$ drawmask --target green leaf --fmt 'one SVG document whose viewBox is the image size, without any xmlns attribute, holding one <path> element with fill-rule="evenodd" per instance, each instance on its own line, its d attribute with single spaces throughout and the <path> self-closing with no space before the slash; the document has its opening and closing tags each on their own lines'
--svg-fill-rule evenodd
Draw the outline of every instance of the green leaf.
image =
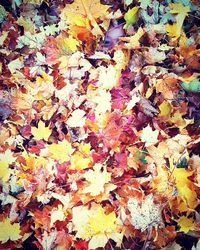
<svg viewBox="0 0 200 250">
<path fill-rule="evenodd" d="M 147 162 L 145 158 L 146 156 L 146 152 L 142 151 L 140 153 L 139 151 L 137 155 L 138 159 L 139 160 L 142 162 L 140 163 L 147 164 Z"/>
<path fill-rule="evenodd" d="M 185 156 L 184 158 L 181 159 L 179 163 L 178 163 L 176 167 L 179 168 L 187 168 L 188 166 L 187 160 Z"/>
<path fill-rule="evenodd" d="M 189 91 L 196 92 L 200 92 L 200 81 L 196 79 L 196 80 L 191 81 L 190 83 L 182 82 L 181 85 L 184 90 Z"/>
<path fill-rule="evenodd" d="M 5 9 L 1 4 L 0 7 L 0 23 L 4 20 L 7 15 L 7 13 Z"/>
<path fill-rule="evenodd" d="M 139 8 L 140 7 L 137 6 L 133 7 L 134 8 L 128 10 L 124 17 L 124 18 L 126 22 L 125 26 L 123 27 L 126 29 L 130 26 L 135 24 L 137 22 L 138 18 L 138 12 Z"/>
<path fill-rule="evenodd" d="M 125 4 L 128 6 L 134 1 L 132 0 L 125 0 Z"/>
</svg>

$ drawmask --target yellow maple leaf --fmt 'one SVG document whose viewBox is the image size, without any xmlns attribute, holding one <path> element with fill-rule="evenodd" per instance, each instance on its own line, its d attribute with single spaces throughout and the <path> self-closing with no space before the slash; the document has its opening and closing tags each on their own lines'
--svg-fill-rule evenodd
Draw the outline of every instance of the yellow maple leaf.
<svg viewBox="0 0 200 250">
<path fill-rule="evenodd" d="M 84 154 L 87 154 L 87 156 L 90 152 L 91 147 L 90 143 L 82 143 L 80 144 L 79 145 L 79 151 Z"/>
<path fill-rule="evenodd" d="M 165 29 L 166 27 L 166 31 L 168 35 L 169 36 L 173 39 L 171 40 L 176 40 L 181 34 L 182 24 L 180 27 L 180 24 L 176 22 L 172 24 L 166 24 Z"/>
<path fill-rule="evenodd" d="M 181 113 L 178 109 L 169 120 L 169 122 L 173 123 L 175 126 L 182 128 L 186 126 L 186 124 L 185 120 L 181 117 L 185 114 Z"/>
<path fill-rule="evenodd" d="M 83 189 L 83 193 L 89 193 L 93 196 L 99 195 L 100 193 L 104 192 L 104 187 L 107 182 L 108 184 L 111 179 L 111 173 L 108 173 L 105 166 L 103 166 L 99 163 L 96 163 L 93 167 L 94 170 L 90 170 L 88 171 L 83 175 L 86 180 L 88 181 L 89 185 Z"/>
<path fill-rule="evenodd" d="M 86 157 L 81 153 L 79 152 L 74 153 L 71 157 L 71 161 L 70 168 L 72 170 L 82 170 L 88 168 L 91 161 L 91 158 L 86 156 Z"/>
<path fill-rule="evenodd" d="M 98 34 L 103 35 L 103 34 L 96 21 L 96 19 L 100 18 L 105 16 L 109 7 L 110 6 L 104 5 L 103 6 L 100 2 L 100 0 L 76 0 L 71 4 L 67 4 L 66 6 L 63 10 L 61 14 L 61 18 L 65 20 L 70 23 L 70 17 L 71 15 L 76 16 L 80 16 L 87 17 L 90 21 L 95 30 L 95 33 Z"/>
<path fill-rule="evenodd" d="M 192 183 L 188 178 L 189 177 L 193 174 L 193 171 L 189 171 L 183 168 L 175 168 L 173 172 L 173 176 L 174 176 L 177 190 L 178 194 L 178 197 L 184 201 L 188 206 L 190 208 L 195 208 L 197 204 L 197 195 L 195 191 L 191 189 Z"/>
<path fill-rule="evenodd" d="M 81 15 L 75 15 L 72 13 L 68 13 L 68 15 L 64 17 L 68 19 L 66 20 L 67 22 L 68 23 L 72 26 L 77 26 L 84 27 L 89 30 L 91 29 L 91 27 L 90 22 L 88 18 Z M 61 15 L 61 17 L 63 13 L 64 13 L 66 12 L 62 12 Z"/>
<path fill-rule="evenodd" d="M 46 166 L 48 162 L 48 160 L 41 156 L 39 156 L 32 154 L 28 154 L 25 152 L 23 152 L 22 155 L 22 157 L 24 157 L 26 161 L 25 166 L 23 163 L 22 166 L 24 170 L 26 170 L 31 169 L 31 170 L 35 168 L 38 168 L 42 166 Z"/>
<path fill-rule="evenodd" d="M 194 226 L 194 223 L 192 218 L 189 218 L 185 216 L 181 216 L 180 218 L 176 220 L 176 221 L 180 227 L 179 231 L 181 232 L 188 233 L 189 230 L 193 230 Z"/>
<path fill-rule="evenodd" d="M 79 47 L 79 42 L 74 38 L 73 38 L 71 34 L 70 36 L 66 38 L 67 37 L 63 37 L 63 35 L 60 35 L 57 39 L 57 46 L 59 49 L 59 50 L 63 52 L 63 54 L 76 52 L 77 50 L 78 45 Z"/>
<path fill-rule="evenodd" d="M 13 152 L 12 154 L 11 150 L 7 149 L 4 153 L 0 153 L 0 180 L 1 178 L 3 182 L 9 181 L 8 180 L 9 178 L 11 173 L 11 169 L 9 169 L 9 164 L 13 163 L 15 161 L 15 157 L 13 157 Z"/>
<path fill-rule="evenodd" d="M 102 17 L 104 17 L 107 13 L 107 11 L 109 7 L 108 5 L 102 5 L 100 2 L 100 0 L 76 0 L 71 4 L 67 4 L 65 8 L 63 9 L 62 14 L 62 15 L 66 16 L 67 19 L 68 15 L 68 14 L 79 15 L 83 16 L 84 17 L 88 17 L 86 16 L 91 15 L 96 19 Z"/>
<path fill-rule="evenodd" d="M 34 33 L 35 31 L 35 27 L 34 23 L 30 20 L 32 19 L 27 19 L 26 17 L 26 19 L 22 16 L 21 16 L 17 19 L 16 23 L 21 26 L 23 26 L 25 32 L 26 30 L 26 32 L 29 31 L 30 33 Z"/>
<path fill-rule="evenodd" d="M 74 226 L 74 228 L 77 232 L 76 236 L 83 239 L 87 240 L 90 239 L 89 245 L 89 249 L 95 249 L 99 247 L 104 247 L 107 242 L 109 238 L 116 240 L 117 237 L 119 242 L 120 238 L 120 234 L 117 231 L 117 220 L 115 212 L 112 212 L 108 214 L 105 214 L 105 212 L 101 205 L 93 203 L 90 209 L 90 211 L 87 207 L 83 206 L 75 207 L 72 210 L 72 222 Z"/>
<path fill-rule="evenodd" d="M 166 116 L 170 115 L 171 111 L 171 106 L 169 102 L 168 101 L 164 101 L 159 105 L 160 113 L 159 115 L 162 116 Z"/>
<path fill-rule="evenodd" d="M 11 170 L 9 168 L 9 164 L 5 161 L 0 160 L 0 180 L 1 178 L 3 182 L 9 181 L 8 180 L 10 176 L 11 172 Z"/>
<path fill-rule="evenodd" d="M 22 236 L 20 234 L 20 225 L 17 223 L 11 224 L 11 222 L 9 218 L 7 218 L 0 222 L 0 241 L 3 243 L 7 242 L 9 240 L 14 241 L 19 240 Z"/>
<path fill-rule="evenodd" d="M 88 168 L 90 163 L 91 163 L 92 159 L 89 155 L 91 147 L 92 146 L 88 143 L 89 144 L 80 143 L 78 147 L 79 151 L 75 152 L 71 157 L 71 160 L 70 169 L 75 170 L 82 170 Z"/>
<path fill-rule="evenodd" d="M 71 143 L 66 140 L 63 140 L 57 144 L 53 143 L 53 144 L 47 146 L 48 150 L 49 153 L 51 158 L 57 160 L 61 163 L 65 162 L 70 160 L 70 157 L 74 150 L 73 149 L 71 145 Z"/>
<path fill-rule="evenodd" d="M 170 13 L 173 14 L 181 14 L 187 16 L 190 11 L 190 7 L 189 6 L 185 6 L 181 3 L 173 3 L 169 5 L 170 9 Z"/>
<path fill-rule="evenodd" d="M 46 127 L 44 122 L 40 121 L 39 120 L 38 127 L 39 128 L 33 127 L 31 128 L 31 132 L 34 137 L 34 139 L 38 140 L 42 140 L 43 139 L 46 141 L 48 141 L 48 139 L 52 132 L 49 127 L 50 126 Z"/>
<path fill-rule="evenodd" d="M 141 46 L 140 45 L 139 39 L 143 36 L 144 32 L 144 30 L 140 27 L 138 30 L 133 36 L 129 37 L 122 37 L 119 39 L 128 43 L 124 45 L 126 46 L 125 47 L 129 49 L 137 48 Z"/>
<path fill-rule="evenodd" d="M 116 217 L 115 212 L 109 213 L 111 214 L 106 215 L 104 209 L 100 206 L 93 207 L 94 209 L 95 215 L 91 216 L 88 221 L 88 224 L 91 230 L 93 235 L 99 234 L 102 233 L 111 233 L 116 230 Z M 90 234 L 90 231 L 89 232 Z"/>
<path fill-rule="evenodd" d="M 175 14 L 176 14 L 176 22 L 172 24 L 166 24 L 166 31 L 171 38 L 172 36 L 172 40 L 175 40 L 179 38 L 181 34 L 182 28 L 183 23 L 185 18 L 188 14 L 189 11 L 190 13 L 190 8 L 189 6 L 185 6 L 181 3 L 174 3 L 169 5 L 171 10 L 170 9 L 170 13 Z"/>
</svg>

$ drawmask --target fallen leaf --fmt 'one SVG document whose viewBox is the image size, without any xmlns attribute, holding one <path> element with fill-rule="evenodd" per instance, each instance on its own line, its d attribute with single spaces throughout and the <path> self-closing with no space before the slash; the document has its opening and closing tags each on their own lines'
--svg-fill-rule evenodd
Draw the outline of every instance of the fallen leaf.
<svg viewBox="0 0 200 250">
<path fill-rule="evenodd" d="M 197 196 L 196 192 L 192 189 L 192 183 L 188 178 L 194 173 L 191 171 L 189 171 L 183 168 L 176 168 L 173 172 L 173 176 L 174 176 L 178 193 L 178 195 L 185 203 L 189 208 L 195 208 L 197 204 Z"/>
<path fill-rule="evenodd" d="M 171 106 L 169 102 L 165 101 L 164 101 L 159 105 L 160 113 L 159 115 L 162 116 L 169 116 L 171 112 Z"/>
<path fill-rule="evenodd" d="M 5 218 L 4 220 L 0 222 L 0 241 L 3 243 L 7 242 L 8 240 L 15 241 L 20 240 L 18 239 L 22 238 L 22 235 L 20 235 L 20 231 L 21 232 L 19 223 L 15 223 L 11 224 L 11 222 L 9 218 Z"/>
<path fill-rule="evenodd" d="M 182 232 L 187 233 L 190 231 L 188 230 L 193 230 L 194 222 L 192 218 L 189 218 L 185 216 L 181 216 L 180 218 L 175 221 L 178 223 L 178 224 L 180 228 L 179 231 Z"/>
<path fill-rule="evenodd" d="M 67 125 L 70 127 L 74 128 L 75 127 L 83 127 L 85 124 L 86 119 L 85 114 L 86 114 L 85 111 L 84 111 L 80 109 L 77 109 L 73 111 L 73 112 L 67 121 Z"/>
<path fill-rule="evenodd" d="M 101 205 L 93 203 L 90 209 L 84 206 L 74 207 L 72 210 L 72 222 L 74 226 L 74 228 L 77 232 L 76 237 L 82 238 L 87 240 L 90 239 L 91 243 L 89 242 L 89 248 L 98 247 L 104 247 L 109 238 L 113 239 L 112 238 L 119 235 L 119 233 L 117 233 L 117 219 L 114 211 L 108 214 L 105 214 L 105 212 Z"/>
<path fill-rule="evenodd" d="M 47 127 L 46 127 L 44 122 L 40 121 L 39 121 L 37 129 L 36 127 L 31 127 L 31 132 L 34 137 L 34 139 L 39 140 L 45 139 L 43 140 L 48 141 L 48 139 L 52 132 L 50 128 L 49 129 L 50 125 Z"/>
<path fill-rule="evenodd" d="M 103 34 L 101 30 L 96 21 L 97 18 L 100 18 L 105 16 L 109 7 L 110 6 L 104 5 L 102 5 L 99 0 L 89 0 L 85 1 L 81 0 L 76 0 L 71 4 L 67 4 L 66 6 L 62 11 L 61 17 L 64 19 L 67 19 L 68 23 L 71 20 L 67 18 L 69 17 L 70 19 L 70 15 L 87 17 L 90 21 L 96 32 L 94 33 L 102 35 Z"/>
<path fill-rule="evenodd" d="M 154 145 L 158 142 L 158 138 L 159 132 L 158 130 L 153 131 L 150 125 L 148 125 L 148 126 L 144 128 L 141 132 L 141 141 L 144 142 L 146 147 Z"/>
<path fill-rule="evenodd" d="M 65 162 L 70 160 L 70 157 L 74 150 L 73 149 L 71 145 L 71 143 L 66 140 L 64 140 L 56 144 L 54 143 L 47 146 L 48 151 L 50 156 L 50 158 L 54 159 L 60 162 L 61 163 Z"/>
<path fill-rule="evenodd" d="M 105 166 L 103 166 L 99 163 L 97 163 L 93 166 L 93 170 L 89 170 L 83 175 L 84 177 L 88 183 L 88 185 L 84 188 L 83 189 L 83 193 L 89 193 L 93 196 L 96 196 L 104 192 L 105 184 L 110 182 L 111 178 L 111 173 L 108 173 Z"/>
<path fill-rule="evenodd" d="M 137 21 L 138 17 L 137 12 L 138 14 L 139 7 L 137 6 L 135 7 L 134 7 L 128 10 L 124 16 L 124 18 L 126 22 L 125 26 L 123 27 L 126 29 L 130 26 L 135 24 Z"/>
</svg>

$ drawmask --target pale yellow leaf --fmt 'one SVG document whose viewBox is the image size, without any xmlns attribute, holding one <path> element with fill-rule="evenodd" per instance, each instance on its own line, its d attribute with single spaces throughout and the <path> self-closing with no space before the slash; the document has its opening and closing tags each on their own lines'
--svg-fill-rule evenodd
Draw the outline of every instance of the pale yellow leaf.
<svg viewBox="0 0 200 250">
<path fill-rule="evenodd" d="M 49 153 L 51 158 L 57 160 L 61 163 L 65 162 L 70 160 L 70 157 L 74 150 L 73 149 L 71 145 L 71 143 L 66 140 L 63 140 L 57 144 L 53 143 L 53 144 L 47 146 L 48 150 Z"/>
<path fill-rule="evenodd" d="M 50 128 L 45 126 L 45 123 L 41 121 L 39 121 L 38 126 L 38 128 L 34 127 L 31 128 L 31 132 L 34 137 L 34 139 L 39 140 L 45 139 L 43 140 L 48 141 L 48 139 L 52 132 Z"/>
<path fill-rule="evenodd" d="M 77 110 L 74 110 L 69 118 L 66 123 L 67 123 L 68 126 L 73 128 L 76 127 L 83 127 L 85 124 L 86 119 L 85 114 L 86 114 L 85 111 L 84 111 L 80 109 L 75 109 Z"/>
<path fill-rule="evenodd" d="M 74 207 L 72 210 L 72 222 L 74 226 L 74 228 L 77 232 L 76 236 L 81 238 L 84 239 L 89 239 L 98 236 L 105 235 L 109 238 L 112 238 L 112 234 L 114 236 L 117 232 L 117 226 L 116 221 L 117 219 L 114 211 L 108 214 L 105 214 L 105 212 L 101 205 L 93 203 L 90 209 L 84 206 Z"/>
<path fill-rule="evenodd" d="M 94 170 L 88 170 L 83 176 L 87 181 L 88 182 L 88 186 L 87 186 L 83 189 L 83 193 L 89 193 L 93 196 L 99 195 L 100 193 L 104 192 L 104 187 L 107 182 L 108 184 L 111 179 L 111 173 L 108 173 L 105 166 L 101 165 L 100 163 L 96 163 L 93 167 Z"/>
<path fill-rule="evenodd" d="M 22 236 L 20 234 L 20 227 L 19 223 L 15 223 L 11 224 L 11 222 L 9 218 L 7 218 L 0 222 L 0 241 L 3 243 L 7 242 L 9 240 L 14 241 L 19 240 Z"/>
</svg>

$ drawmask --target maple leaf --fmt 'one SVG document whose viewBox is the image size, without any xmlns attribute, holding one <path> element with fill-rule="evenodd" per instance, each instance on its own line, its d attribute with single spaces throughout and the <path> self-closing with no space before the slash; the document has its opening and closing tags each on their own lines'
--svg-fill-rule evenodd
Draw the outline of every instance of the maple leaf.
<svg viewBox="0 0 200 250">
<path fill-rule="evenodd" d="M 22 156 L 25 160 L 25 163 L 22 162 L 22 166 L 24 170 L 28 170 L 28 169 L 32 170 L 38 168 L 42 166 L 43 167 L 47 165 L 48 161 L 47 159 L 41 156 L 37 156 L 33 154 L 27 154 L 27 152 L 23 152 Z"/>
<path fill-rule="evenodd" d="M 67 38 L 61 35 L 57 38 L 57 46 L 58 48 L 62 53 L 63 54 L 76 52 L 77 50 L 78 45 L 79 47 L 79 42 L 74 38 L 73 38 L 71 34 L 68 38 L 67 36 Z"/>
<path fill-rule="evenodd" d="M 176 168 L 173 172 L 173 176 L 174 176 L 178 193 L 178 195 L 186 204 L 190 208 L 195 208 L 197 204 L 197 195 L 195 191 L 193 190 L 192 189 L 192 181 L 191 181 L 187 178 L 194 174 L 193 173 L 192 171 L 189 171 L 183 168 Z"/>
<path fill-rule="evenodd" d="M 189 11 L 190 13 L 190 8 L 189 6 L 185 6 L 181 3 L 174 3 L 169 5 L 171 10 L 170 9 L 170 13 L 175 14 L 177 14 L 176 19 L 176 23 L 170 24 L 166 24 L 166 31 L 167 31 L 169 36 L 172 37 L 172 40 L 175 40 L 180 37 L 181 33 L 182 26 L 185 18 L 188 14 Z"/>
<path fill-rule="evenodd" d="M 48 150 L 49 153 L 51 158 L 57 160 L 61 163 L 65 162 L 71 159 L 70 158 L 70 157 L 74 150 L 72 148 L 71 143 L 66 140 L 63 140 L 57 144 L 53 143 L 53 144 L 47 146 Z"/>
<path fill-rule="evenodd" d="M 175 14 L 180 14 L 185 16 L 186 17 L 190 11 L 190 7 L 189 6 L 185 6 L 181 3 L 172 3 L 169 5 L 170 9 L 170 13 Z"/>
<path fill-rule="evenodd" d="M 18 58 L 12 61 L 8 64 L 8 68 L 12 74 L 16 72 L 16 70 L 17 70 L 21 69 L 24 65 L 24 64 L 22 60 L 19 59 L 21 58 Z"/>
<path fill-rule="evenodd" d="M 139 102 L 141 98 L 139 97 L 141 96 L 133 95 L 131 99 L 128 103 L 127 106 L 127 110 L 131 110 L 136 104 L 137 103 Z"/>
<path fill-rule="evenodd" d="M 58 206 L 57 208 L 52 210 L 51 213 L 51 219 L 50 226 L 52 227 L 55 222 L 58 221 L 64 221 L 65 219 L 64 209 L 63 209 L 62 205 L 58 205 Z"/>
<path fill-rule="evenodd" d="M 192 218 L 189 218 L 185 216 L 181 216 L 180 218 L 175 221 L 178 223 L 178 224 L 180 228 L 179 231 L 181 232 L 188 233 L 189 230 L 193 230 L 194 228 L 194 222 Z"/>
<path fill-rule="evenodd" d="M 114 239 L 118 236 L 118 241 L 120 241 L 120 235 L 117 231 L 117 219 L 114 211 L 108 214 L 105 214 L 105 212 L 103 208 L 98 204 L 92 203 L 90 210 L 86 207 L 84 206 L 74 207 L 72 210 L 72 222 L 77 233 L 76 236 L 80 238 L 85 239 L 87 240 L 91 238 L 90 242 L 89 243 L 89 249 L 95 249 L 99 247 L 104 247 L 107 242 L 109 238 Z"/>
<path fill-rule="evenodd" d="M 140 27 L 135 34 L 130 37 L 122 37 L 119 39 L 125 42 L 128 42 L 125 45 L 126 48 L 131 49 L 137 48 L 140 47 L 140 41 L 139 43 L 140 38 L 144 35 L 144 30 Z"/>
<path fill-rule="evenodd" d="M 85 124 L 86 119 L 85 114 L 86 114 L 84 110 L 78 109 L 77 109 L 73 111 L 71 115 L 67 121 L 67 124 L 68 126 L 73 128 L 74 127 L 83 127 Z"/>
<path fill-rule="evenodd" d="M 170 176 L 168 172 L 164 167 L 160 166 L 158 166 L 157 169 L 157 176 L 153 178 L 152 187 L 159 192 L 168 196 L 171 195 L 172 189 L 172 187 L 170 185 L 169 178 Z M 156 155 L 155 156 L 156 158 Z"/>
<path fill-rule="evenodd" d="M 166 116 L 170 115 L 171 111 L 171 106 L 169 102 L 165 101 L 164 101 L 159 105 L 160 113 L 159 115 L 162 116 Z"/>
<path fill-rule="evenodd" d="M 81 153 L 80 152 L 76 152 L 71 156 L 71 160 L 70 163 L 71 163 L 69 168 L 73 170 L 82 170 L 88 168 L 90 163 L 91 163 L 91 157 L 85 156 Z"/>
<path fill-rule="evenodd" d="M 10 168 L 9 170 L 9 165 L 14 162 L 16 158 L 14 156 L 13 158 L 13 153 L 9 149 L 4 152 L 5 153 L 0 153 L 0 163 L 1 167 L 0 168 L 0 180 L 1 178 L 4 182 L 8 181 L 9 178 L 12 171 L 11 170 Z"/>
<path fill-rule="evenodd" d="M 40 121 L 39 120 L 38 127 L 39 128 L 33 127 L 31 127 L 31 132 L 34 137 L 36 140 L 40 140 L 45 139 L 43 140 L 48 141 L 48 139 L 52 132 L 49 127 L 50 127 L 50 125 L 47 127 L 46 127 L 44 122 Z"/>
<path fill-rule="evenodd" d="M 89 193 L 93 196 L 99 195 L 100 193 L 104 192 L 104 188 L 105 184 L 109 182 L 111 179 L 111 173 L 108 173 L 105 166 L 103 166 L 99 163 L 96 163 L 93 167 L 94 170 L 89 170 L 83 175 L 85 179 L 89 182 L 89 185 L 87 187 L 83 188 L 83 193 Z"/>
<path fill-rule="evenodd" d="M 103 34 L 101 30 L 96 21 L 96 19 L 103 17 L 107 14 L 107 9 L 108 11 L 109 6 L 103 5 L 100 3 L 100 0 L 85 0 L 87 1 L 80 0 L 76 0 L 71 4 L 67 4 L 65 8 L 62 11 L 61 17 L 64 19 L 67 19 L 68 23 L 71 20 L 67 18 L 69 17 L 70 19 L 70 15 L 87 17 L 90 21 L 95 30 L 95 33 L 98 34 L 102 35 Z"/>
<path fill-rule="evenodd" d="M 5 161 L 0 160 L 0 166 L 1 164 L 0 173 L 0 179 L 4 182 L 8 181 L 9 177 L 10 177 L 11 171 L 9 168 L 9 164 Z"/>
<path fill-rule="evenodd" d="M 9 240 L 14 241 L 18 240 L 23 237 L 20 235 L 20 231 L 21 232 L 19 223 L 15 223 L 11 224 L 11 222 L 9 218 L 7 218 L 0 222 L 0 241 L 3 243 L 7 242 Z"/>
<path fill-rule="evenodd" d="M 161 209 L 160 205 L 154 203 L 152 194 L 151 194 L 147 196 L 146 196 L 140 205 L 140 202 L 136 199 L 138 198 L 129 198 L 127 206 L 128 208 L 131 213 L 131 224 L 137 229 L 141 229 L 139 230 L 143 231 L 149 227 L 151 225 L 157 225 L 162 223 L 161 214 Z"/>
<path fill-rule="evenodd" d="M 168 158 L 169 156 L 170 155 L 168 146 L 166 142 L 164 141 L 163 141 L 159 143 L 157 147 L 155 146 L 149 146 L 148 149 L 149 156 L 147 156 L 148 162 L 150 163 L 152 162 L 150 158 L 149 160 L 150 156 L 153 160 L 153 164 L 154 162 L 158 165 L 156 166 L 163 166 L 161 165 L 165 164 L 165 158 Z"/>
<path fill-rule="evenodd" d="M 148 126 L 143 129 L 141 133 L 141 141 L 144 142 L 145 142 L 145 146 L 147 147 L 155 144 L 158 142 L 158 138 L 159 132 L 158 130 L 153 131 L 151 127 L 150 126 L 149 124 Z"/>
<path fill-rule="evenodd" d="M 116 68 L 112 65 L 107 66 L 109 67 L 105 67 L 101 66 L 98 68 L 99 76 L 98 80 L 100 83 L 102 88 L 106 90 L 110 90 L 117 85 L 118 75 Z M 120 61 L 121 63 L 121 60 Z"/>
</svg>

